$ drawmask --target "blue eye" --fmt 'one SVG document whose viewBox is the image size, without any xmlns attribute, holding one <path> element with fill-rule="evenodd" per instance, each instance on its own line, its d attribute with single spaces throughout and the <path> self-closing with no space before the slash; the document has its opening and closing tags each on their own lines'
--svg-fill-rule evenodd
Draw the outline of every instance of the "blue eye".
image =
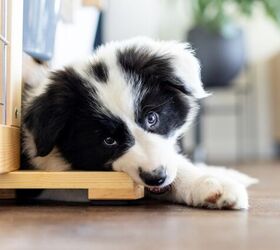
<svg viewBox="0 0 280 250">
<path fill-rule="evenodd" d="M 147 127 L 152 128 L 156 126 L 159 122 L 159 116 L 156 112 L 152 111 L 150 112 L 148 112 L 145 118 L 145 122 Z"/>
<path fill-rule="evenodd" d="M 117 144 L 117 142 L 114 138 L 110 137 L 106 137 L 104 140 L 104 144 L 107 146 L 113 146 Z"/>
</svg>

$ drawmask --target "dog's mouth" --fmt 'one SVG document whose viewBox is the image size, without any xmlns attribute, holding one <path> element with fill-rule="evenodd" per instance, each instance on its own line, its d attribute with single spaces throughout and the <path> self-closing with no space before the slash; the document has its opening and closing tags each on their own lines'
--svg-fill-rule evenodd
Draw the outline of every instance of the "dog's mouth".
<svg viewBox="0 0 280 250">
<path fill-rule="evenodd" d="M 171 184 L 168 185 L 163 187 L 147 187 L 147 189 L 150 193 L 155 194 L 163 194 L 167 192 L 171 191 Z"/>
</svg>

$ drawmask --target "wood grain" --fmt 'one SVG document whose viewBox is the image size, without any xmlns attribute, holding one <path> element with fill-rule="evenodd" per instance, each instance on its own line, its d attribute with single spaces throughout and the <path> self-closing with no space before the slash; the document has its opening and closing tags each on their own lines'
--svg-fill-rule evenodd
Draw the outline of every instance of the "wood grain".
<svg viewBox="0 0 280 250">
<path fill-rule="evenodd" d="M 20 130 L 19 128 L 0 125 L 0 173 L 5 173 L 13 171 L 19 169 L 20 163 Z"/>
<path fill-rule="evenodd" d="M 1 249 L 40 250 L 54 249 L 81 250 L 106 250 L 110 249 L 133 250 L 184 250 L 188 249 L 193 250 L 279 250 L 280 242 L 280 183 L 279 179 L 280 173 L 280 163 L 274 166 L 264 163 L 260 165 L 252 164 L 248 166 L 240 167 L 242 171 L 260 179 L 260 183 L 249 188 L 250 207 L 248 211 L 211 210 L 188 208 L 187 206 L 146 200 L 137 202 L 130 202 L 126 205 L 117 205 L 111 202 L 96 206 L 91 204 L 75 205 L 50 203 L 46 204 L 23 204 L 19 205 L 2 202 L 0 206 L 0 235 Z"/>
<path fill-rule="evenodd" d="M 3 104 L 2 106 L 0 102 L 0 123 L 1 125 L 3 121 L 3 117 L 4 109 Z"/>
<path fill-rule="evenodd" d="M 82 172 L 78 171 L 60 172 L 29 171 L 28 171 L 16 171 L 6 174 L 0 175 L 0 189 L 89 189 L 88 195 L 89 199 L 131 199 L 138 199 L 144 197 L 144 189 L 142 186 L 136 185 L 133 181 L 127 174 L 118 172 Z"/>
<path fill-rule="evenodd" d="M 2 79 L 3 73 L 3 68 L 2 55 L 4 47 L 4 45 L 2 41 L 0 41 L 0 103 L 3 103 L 3 92 L 2 94 L 3 83 Z M 2 1 L 0 1 L 0 34 L 4 35 L 3 34 L 2 27 Z M 2 120 L 1 111 L 1 110 L 0 111 L 0 124 L 2 123 L 1 118 Z M 0 108 L 0 109 L 2 109 L 1 105 Z"/>
<path fill-rule="evenodd" d="M 144 191 L 143 187 L 135 184 L 133 188 L 118 188 L 117 186 L 112 188 L 97 188 L 89 189 L 88 192 L 88 198 L 91 200 L 95 200 L 93 199 L 100 200 L 110 200 L 114 199 L 121 200 L 131 200 L 143 198 L 144 194 L 143 196 Z"/>
<path fill-rule="evenodd" d="M 20 126 L 21 103 L 22 83 L 22 36 L 23 4 L 23 0 L 7 0 L 8 6 L 8 31 L 7 37 L 9 44 L 7 47 L 7 120 L 6 125 L 16 126 Z"/>
</svg>

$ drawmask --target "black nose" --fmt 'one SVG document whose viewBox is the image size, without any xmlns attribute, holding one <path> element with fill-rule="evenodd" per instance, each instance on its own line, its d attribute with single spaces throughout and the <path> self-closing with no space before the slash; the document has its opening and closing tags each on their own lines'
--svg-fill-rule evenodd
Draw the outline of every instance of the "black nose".
<svg viewBox="0 0 280 250">
<path fill-rule="evenodd" d="M 151 172 L 142 171 L 144 170 L 140 167 L 139 170 L 139 175 L 144 182 L 146 184 L 150 186 L 158 186 L 162 184 L 166 180 L 166 176 L 167 177 L 165 168 L 162 166 L 155 169 Z"/>
</svg>

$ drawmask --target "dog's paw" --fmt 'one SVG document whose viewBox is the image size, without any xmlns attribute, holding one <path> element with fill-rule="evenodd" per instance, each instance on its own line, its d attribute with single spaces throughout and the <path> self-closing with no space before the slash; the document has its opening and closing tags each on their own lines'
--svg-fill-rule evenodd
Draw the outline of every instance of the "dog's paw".
<svg viewBox="0 0 280 250">
<path fill-rule="evenodd" d="M 226 180 L 210 176 L 203 176 L 194 183 L 192 187 L 190 196 L 192 206 L 198 207 L 202 207 L 216 209 L 248 209 L 248 195 L 245 187 L 237 182 L 227 179 Z"/>
</svg>

